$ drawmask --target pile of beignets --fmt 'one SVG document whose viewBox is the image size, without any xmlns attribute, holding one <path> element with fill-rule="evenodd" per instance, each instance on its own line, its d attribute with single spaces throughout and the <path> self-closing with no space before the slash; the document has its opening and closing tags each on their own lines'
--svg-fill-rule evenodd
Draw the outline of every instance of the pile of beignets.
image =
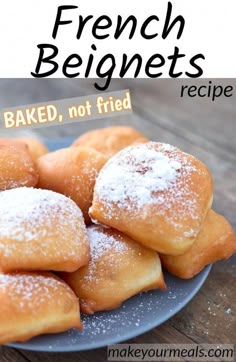
<svg viewBox="0 0 236 362">
<path fill-rule="evenodd" d="M 202 270 L 207 264 L 230 257 L 236 250 L 236 237 L 233 229 L 226 219 L 211 209 L 213 197 L 213 180 L 208 168 L 199 160 L 175 147 L 168 144 L 150 141 L 135 129 L 127 126 L 116 126 L 91 131 L 79 137 L 70 147 L 51 152 L 37 139 L 0 139 L 0 342 L 25 341 L 39 334 L 61 332 L 71 328 L 83 329 L 79 311 L 89 314 L 119 307 L 125 300 L 138 293 L 154 289 L 166 290 L 162 267 L 172 274 L 183 279 L 191 278 Z"/>
</svg>

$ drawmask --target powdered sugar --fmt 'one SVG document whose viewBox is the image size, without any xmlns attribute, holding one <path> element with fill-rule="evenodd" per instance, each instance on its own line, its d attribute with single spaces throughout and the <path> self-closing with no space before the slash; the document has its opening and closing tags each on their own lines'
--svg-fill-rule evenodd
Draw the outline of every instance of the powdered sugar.
<svg viewBox="0 0 236 362">
<path fill-rule="evenodd" d="M 75 203 L 63 195 L 47 190 L 43 190 L 23 187 L 5 191 L 0 193 L 0 249 L 3 250 L 5 256 L 8 256 L 24 244 L 24 256 L 39 252 L 46 255 L 49 251 L 48 246 L 50 243 L 50 250 L 54 255 L 55 258 L 59 256 L 66 260 L 69 256 L 74 255 L 78 252 L 78 248 L 83 241 L 81 234 L 78 230 L 83 231 L 85 236 L 86 231 L 81 211 Z M 63 247 L 63 242 L 67 242 L 65 250 Z M 31 245 L 34 240 L 33 249 Z"/>
<path fill-rule="evenodd" d="M 75 216 L 83 216 L 80 210 L 73 201 L 60 194 L 47 190 L 36 189 L 23 187 L 5 191 L 0 193 L 0 238 L 17 238 L 17 240 L 23 240 L 28 241 L 43 236 L 47 229 L 42 226 L 46 227 L 51 223 L 52 219 L 58 218 L 64 224 L 63 220 L 66 214 L 71 214 Z M 35 228 L 40 224 L 43 228 Z"/>
<path fill-rule="evenodd" d="M 97 179 L 95 187 L 95 194 L 98 198 L 106 206 L 106 217 L 110 218 L 114 217 L 113 210 L 114 205 L 120 209 L 128 210 L 132 214 L 138 213 L 142 210 L 140 217 L 145 217 L 145 211 L 147 206 L 154 205 L 160 206 L 155 211 L 161 215 L 164 211 L 166 219 L 170 216 L 166 215 L 166 211 L 171 210 L 173 206 L 178 204 L 178 215 L 171 215 L 171 222 L 174 226 L 179 227 L 178 220 L 186 215 L 190 215 L 194 219 L 198 218 L 196 205 L 197 205 L 198 194 L 193 191 L 191 185 L 193 172 L 200 172 L 191 161 L 188 155 L 171 145 L 152 142 L 131 146 L 121 151 L 108 161 L 101 171 Z"/>
<path fill-rule="evenodd" d="M 165 154 L 146 147 L 136 146 L 121 152 L 109 162 L 102 172 L 105 172 L 109 167 L 109 173 L 106 173 L 106 186 L 98 182 L 102 176 L 98 180 L 96 187 L 96 191 L 102 199 L 103 197 L 110 202 L 115 202 L 121 204 L 127 202 L 127 200 L 134 201 L 136 206 L 140 208 L 147 203 L 152 202 L 152 192 L 166 190 L 169 186 L 169 185 L 174 183 L 177 177 L 177 171 L 181 169 L 181 163 L 177 160 L 168 158 Z"/>
<path fill-rule="evenodd" d="M 51 299 L 53 295 L 57 294 L 57 299 L 53 298 L 54 302 L 53 303 L 59 304 L 60 302 L 65 300 L 65 293 L 71 295 L 72 293 L 67 285 L 60 280 L 54 277 L 52 274 L 48 273 L 41 274 L 37 273 L 19 273 L 15 274 L 0 274 L 0 289 L 2 296 L 5 292 L 8 296 L 8 300 L 13 306 L 14 304 L 14 309 L 22 310 L 24 313 L 25 308 L 30 308 L 32 312 L 37 311 L 37 307 L 38 307 L 46 302 L 48 303 Z"/>
<path fill-rule="evenodd" d="M 183 196 L 187 191 L 184 185 L 180 185 L 180 179 L 189 175 L 197 169 L 189 162 L 186 154 L 182 153 L 176 148 L 167 144 L 158 144 L 150 141 L 149 143 L 128 147 L 112 158 L 104 167 L 100 173 L 96 182 L 95 191 L 99 198 L 109 204 L 114 203 L 121 207 L 128 207 L 128 202 L 133 203 L 138 210 L 142 209 L 145 205 L 154 203 L 165 204 L 167 208 L 171 206 L 163 192 L 172 190 L 173 199 Z M 194 201 L 192 198 L 189 203 L 189 207 L 193 207 Z"/>
<path fill-rule="evenodd" d="M 128 244 L 123 241 L 123 236 L 118 232 L 115 233 L 110 230 L 112 229 L 107 229 L 100 226 L 93 225 L 87 229 L 87 231 L 90 243 L 90 251 L 91 259 L 89 263 L 87 276 L 86 277 L 87 280 L 92 280 L 96 281 L 96 273 L 94 273 L 96 266 L 97 261 L 106 255 L 110 256 L 106 260 L 107 265 L 104 265 L 104 268 L 108 267 L 117 262 L 119 262 L 119 258 L 123 253 L 127 252 L 131 249 Z"/>
<path fill-rule="evenodd" d="M 90 243 L 90 252 L 91 258 L 94 262 L 98 259 L 108 251 L 110 251 L 114 253 L 120 254 L 125 251 L 128 251 L 129 249 L 128 245 L 124 242 L 122 241 L 123 239 L 122 235 L 118 232 L 116 233 L 118 234 L 111 233 L 109 229 L 105 229 L 100 226 L 92 226 L 87 229 L 87 231 Z"/>
</svg>

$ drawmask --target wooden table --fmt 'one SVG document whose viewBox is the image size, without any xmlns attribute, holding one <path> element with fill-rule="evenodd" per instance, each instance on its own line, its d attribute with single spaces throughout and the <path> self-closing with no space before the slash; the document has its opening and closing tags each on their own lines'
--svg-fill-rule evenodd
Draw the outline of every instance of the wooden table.
<svg viewBox="0 0 236 362">
<path fill-rule="evenodd" d="M 155 140 L 171 143 L 198 157 L 207 164 L 213 175 L 215 182 L 214 209 L 218 212 L 224 214 L 236 228 L 236 132 L 236 100 L 235 95 L 230 98 L 219 98 L 214 102 L 205 98 L 180 98 L 180 88 L 182 84 L 207 84 L 208 80 L 113 80 L 109 90 L 130 89 L 132 97 L 134 114 L 125 118 L 117 118 L 93 121 L 88 124 L 61 126 L 44 128 L 36 131 L 38 135 L 47 138 L 68 136 L 82 133 L 87 126 L 91 128 L 117 123 L 134 125 L 148 137 Z M 179 313 L 161 326 L 129 342 L 137 343 L 235 343 L 236 322 L 235 313 L 236 290 L 235 286 L 236 268 L 236 255 L 227 261 L 220 262 L 215 265 L 203 287 L 190 303 Z M 92 80 L 35 80 L 0 80 L 0 107 L 11 106 L 96 93 Z M 0 362 L 43 361 L 102 361 L 106 360 L 106 348 L 93 351 L 66 354 L 40 353 L 17 350 L 3 346 L 0 350 Z M 216 80 L 212 82 L 226 85 L 232 84 L 236 93 L 236 80 Z"/>
</svg>

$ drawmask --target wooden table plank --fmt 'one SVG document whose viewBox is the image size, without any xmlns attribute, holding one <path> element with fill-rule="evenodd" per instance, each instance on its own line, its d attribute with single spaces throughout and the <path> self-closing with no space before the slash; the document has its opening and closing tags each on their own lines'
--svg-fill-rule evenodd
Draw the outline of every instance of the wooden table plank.
<svg viewBox="0 0 236 362">
<path fill-rule="evenodd" d="M 139 113 L 144 111 L 146 116 L 149 115 L 149 118 L 162 120 L 162 124 L 166 127 L 174 126 L 180 133 L 190 131 L 200 139 L 210 141 L 214 143 L 216 147 L 221 147 L 226 149 L 236 155 L 235 129 L 236 115 L 235 103 L 236 95 L 236 79 L 229 79 L 214 80 L 212 81 L 223 86 L 230 84 L 234 87 L 234 95 L 231 97 L 223 97 L 219 98 L 213 102 L 207 98 L 202 98 L 198 97 L 194 98 L 180 98 L 180 90 L 182 85 L 189 85 L 194 84 L 198 86 L 208 83 L 208 80 L 198 79 L 194 80 L 186 79 L 179 79 L 173 80 L 169 79 L 151 80 L 129 80 L 126 86 L 131 89 L 131 94 L 134 101 L 134 109 Z M 111 90 L 126 88 L 122 81 L 112 81 Z"/>
<path fill-rule="evenodd" d="M 236 299 L 236 291 L 233 285 L 235 282 L 235 270 L 232 274 L 232 266 L 235 262 L 235 258 L 227 262 L 221 262 L 215 265 L 203 288 L 199 292 L 197 296 L 189 303 L 187 307 L 175 316 L 170 322 L 172 326 L 186 334 L 190 338 L 191 338 L 197 343 L 235 343 L 235 332 L 236 328 L 235 311 L 232 301 Z"/>
<path fill-rule="evenodd" d="M 25 356 L 21 355 L 19 351 L 15 350 L 15 349 L 3 346 L 0 346 L 0 361 L 3 362 L 23 362 L 27 361 L 27 358 Z"/>
</svg>

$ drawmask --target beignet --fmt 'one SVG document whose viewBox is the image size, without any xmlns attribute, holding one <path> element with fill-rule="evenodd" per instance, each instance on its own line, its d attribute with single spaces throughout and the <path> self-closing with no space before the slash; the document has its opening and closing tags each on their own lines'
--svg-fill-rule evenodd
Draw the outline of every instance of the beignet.
<svg viewBox="0 0 236 362">
<path fill-rule="evenodd" d="M 123 232 L 135 240 L 159 252 L 171 255 L 183 254 L 194 242 L 201 228 L 206 215 L 212 204 L 213 180 L 206 166 L 194 157 L 171 145 L 153 142 L 128 147 L 111 158 L 101 170 L 95 184 L 93 203 L 90 212 L 91 219 L 97 222 L 112 227 Z"/>
<path fill-rule="evenodd" d="M 0 191 L 5 190 L 11 189 L 23 186 L 32 187 L 36 185 L 38 181 L 38 172 L 35 164 L 29 152 L 28 147 L 24 144 L 17 142 L 13 140 L 4 139 L 0 139 Z"/>
<path fill-rule="evenodd" d="M 140 133 L 132 127 L 124 126 L 114 126 L 93 130 L 81 135 L 71 146 L 85 146 L 90 147 L 104 154 L 108 158 L 112 157 L 115 154 L 122 149 L 128 146 L 137 141 L 140 142 L 147 142 L 148 140 Z"/>
<path fill-rule="evenodd" d="M 216 261 L 229 258 L 236 250 L 236 237 L 233 229 L 227 220 L 223 216 L 218 214 L 212 210 L 210 210 L 207 216 L 202 229 L 191 248 L 187 252 L 182 255 L 178 256 L 161 255 L 161 259 L 164 267 L 171 273 L 181 278 L 186 279 L 191 278 L 202 270 L 207 265 Z"/>
<path fill-rule="evenodd" d="M 38 139 L 29 137 L 20 137 L 15 140 L 21 143 L 25 143 L 28 146 L 29 152 L 31 155 L 34 161 L 35 161 L 40 157 L 49 152 L 46 146 L 41 142 Z"/>
<path fill-rule="evenodd" d="M 97 311 L 108 310 L 116 308 L 127 299 L 140 292 L 158 288 L 165 290 L 166 288 L 163 276 L 159 257 L 157 253 L 135 242 L 128 237 L 113 229 L 92 225 L 87 230 L 90 243 L 91 253 L 91 259 L 88 265 L 73 273 L 63 273 L 62 277 L 69 285 L 80 299 L 81 310 L 85 313 L 92 314 Z"/>
<path fill-rule="evenodd" d="M 49 153 L 39 158 L 37 163 L 39 172 L 39 181 L 37 186 L 43 189 L 47 189 L 55 191 L 65 195 L 69 197 L 79 206 L 83 213 L 86 223 L 91 222 L 88 213 L 89 207 L 91 206 L 95 181 L 99 171 L 106 161 L 106 158 L 100 153 L 90 148 L 84 147 L 75 147 L 73 148 L 69 148 L 61 149 L 57 151 Z"/>
<path fill-rule="evenodd" d="M 36 272 L 32 273 L 24 272 L 25 273 L 0 274 L 0 344 L 19 341 L 23 342 L 37 335 L 45 333 L 56 333 L 65 331 L 73 327 L 82 329 L 82 325 L 80 319 L 80 312 L 78 299 L 68 285 L 50 272 L 44 272 L 40 273 Z"/>
<path fill-rule="evenodd" d="M 89 262 L 89 245 L 82 213 L 75 203 L 71 200 L 63 195 L 51 191 L 29 188 L 19 188 L 0 192 L 0 270 L 4 272 L 12 271 L 31 270 L 49 270 L 74 271 Z"/>
</svg>

